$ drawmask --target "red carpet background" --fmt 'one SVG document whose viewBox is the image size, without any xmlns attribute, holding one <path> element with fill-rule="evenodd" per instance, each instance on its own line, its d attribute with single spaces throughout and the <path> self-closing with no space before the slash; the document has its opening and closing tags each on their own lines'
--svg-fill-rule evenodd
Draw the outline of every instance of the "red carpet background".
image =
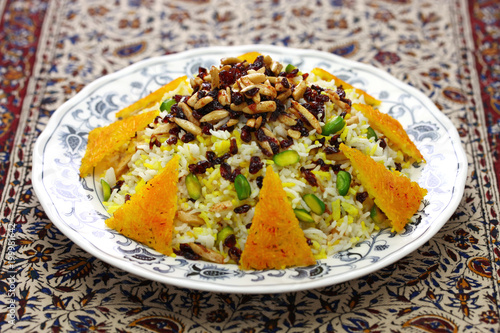
<svg viewBox="0 0 500 333">
<path fill-rule="evenodd" d="M 5 0 L 0 3 L 0 251 L 4 257 L 11 245 L 16 254 L 13 274 L 4 259 L 0 263 L 0 330 L 45 331 L 154 331 L 303 332 L 404 332 L 408 330 L 434 332 L 499 332 L 500 241 L 498 227 L 500 156 L 500 10 L 498 1 L 474 0 L 429 1 L 425 0 L 340 0 L 293 1 L 269 0 L 243 2 L 218 0 L 126 0 L 104 2 L 80 0 Z M 229 295 L 172 287 L 136 277 L 103 262 L 79 248 L 57 229 L 46 216 L 31 186 L 31 162 L 34 142 L 56 109 L 95 79 L 146 58 L 206 46 L 249 44 L 254 43 L 322 50 L 378 67 L 426 94 L 455 125 L 458 130 L 469 161 L 469 171 L 463 200 L 455 213 L 438 234 L 416 251 L 399 261 L 367 276 L 338 285 L 303 292 L 272 295 Z M 7 322 L 9 311 L 6 297 L 12 289 L 16 306 L 14 327 Z"/>
</svg>

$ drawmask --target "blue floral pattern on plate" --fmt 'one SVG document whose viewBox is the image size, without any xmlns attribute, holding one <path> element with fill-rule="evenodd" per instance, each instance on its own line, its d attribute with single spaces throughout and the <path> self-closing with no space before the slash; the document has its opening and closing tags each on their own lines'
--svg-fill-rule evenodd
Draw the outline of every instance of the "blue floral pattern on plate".
<svg viewBox="0 0 500 333">
<path fill-rule="evenodd" d="M 132 273 L 154 280 L 183 287 L 220 292 L 256 293 L 297 291 L 330 285 L 360 277 L 392 263 L 416 249 L 432 237 L 453 214 L 462 197 L 467 169 L 467 161 L 456 130 L 451 123 L 425 95 L 378 69 L 323 52 L 257 45 L 233 47 L 212 47 L 144 60 L 113 74 L 103 77 L 89 85 L 55 112 L 36 144 L 33 165 L 33 182 L 36 193 L 48 216 L 58 228 L 77 244 L 98 258 Z M 297 65 L 306 72 L 315 67 L 322 67 L 383 101 L 381 111 L 389 113 L 401 122 L 423 154 L 427 162 L 421 171 L 420 184 L 428 190 L 423 210 L 419 212 L 415 222 L 408 225 L 402 233 L 396 234 L 384 229 L 350 249 L 318 262 L 315 266 L 263 271 L 242 271 L 235 265 L 222 265 L 165 256 L 106 227 L 104 221 L 108 216 L 102 203 L 101 190 L 95 177 L 80 178 L 78 174 L 81 159 L 85 151 L 87 134 L 91 129 L 108 124 L 114 120 L 114 113 L 180 75 L 194 76 L 199 66 L 210 67 L 224 57 L 237 55 L 254 50 L 270 55 L 276 60 Z"/>
</svg>

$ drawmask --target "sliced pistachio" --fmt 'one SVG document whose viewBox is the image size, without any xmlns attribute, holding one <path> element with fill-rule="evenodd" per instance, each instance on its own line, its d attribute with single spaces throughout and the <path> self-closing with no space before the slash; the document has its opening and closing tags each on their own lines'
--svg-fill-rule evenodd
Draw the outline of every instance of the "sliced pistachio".
<svg viewBox="0 0 500 333">
<path fill-rule="evenodd" d="M 309 212 L 304 209 L 294 209 L 294 212 L 296 216 L 300 221 L 308 223 L 313 223 L 315 222 L 313 218 Z"/>
<path fill-rule="evenodd" d="M 192 173 L 190 173 L 185 177 L 185 182 L 189 197 L 194 200 L 196 200 L 200 198 L 202 193 L 202 188 L 201 184 L 198 179 L 197 176 Z"/>
<path fill-rule="evenodd" d="M 294 164 L 300 161 L 300 157 L 296 150 L 287 150 L 279 153 L 273 156 L 273 161 L 279 166 L 286 166 Z"/>
<path fill-rule="evenodd" d="M 103 179 L 102 178 L 100 182 L 103 190 L 103 199 L 104 201 L 108 201 L 111 195 L 111 188 L 109 184 Z"/>
<path fill-rule="evenodd" d="M 234 184 L 238 199 L 240 200 L 244 200 L 251 196 L 251 188 L 249 183 L 247 179 L 243 174 L 239 174 L 235 179 Z"/>
</svg>

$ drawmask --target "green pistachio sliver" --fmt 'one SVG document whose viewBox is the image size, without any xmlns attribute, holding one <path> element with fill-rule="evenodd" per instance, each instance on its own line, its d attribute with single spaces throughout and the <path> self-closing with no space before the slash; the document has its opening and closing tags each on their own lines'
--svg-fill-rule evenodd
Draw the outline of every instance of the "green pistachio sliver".
<svg viewBox="0 0 500 333">
<path fill-rule="evenodd" d="M 103 179 L 102 178 L 100 182 L 103 190 L 103 199 L 104 201 L 108 201 L 110 197 L 111 193 L 111 188 L 109 184 Z"/>
<path fill-rule="evenodd" d="M 239 174 L 235 179 L 234 183 L 237 196 L 239 200 L 244 200 L 250 197 L 251 192 L 251 188 L 249 183 L 245 176 L 241 174 Z"/>
<path fill-rule="evenodd" d="M 346 123 L 343 117 L 339 116 L 334 119 L 329 121 L 323 126 L 321 134 L 327 136 L 337 133 L 344 128 L 344 127 Z"/>
<path fill-rule="evenodd" d="M 200 183 L 196 175 L 195 175 L 191 173 L 186 176 L 185 181 L 188 193 L 191 199 L 196 200 L 200 198 L 202 193 L 202 188 Z"/>
<path fill-rule="evenodd" d="M 373 137 L 375 142 L 376 141 L 378 140 L 378 137 L 376 133 L 372 127 L 368 127 L 367 132 L 367 138 L 369 139 Z"/>
<path fill-rule="evenodd" d="M 326 207 L 323 201 L 316 196 L 317 195 L 310 193 L 312 194 L 307 194 L 303 196 L 303 199 L 312 212 L 318 215 L 322 215 L 325 211 Z"/>
<path fill-rule="evenodd" d="M 299 162 L 300 158 L 299 153 L 294 150 L 288 150 L 281 152 L 273 156 L 273 161 L 279 166 L 286 166 L 294 164 L 298 162 Z"/>
<path fill-rule="evenodd" d="M 296 67 L 294 65 L 290 64 L 288 64 L 285 68 L 285 72 L 288 73 L 292 72 Z"/>
<path fill-rule="evenodd" d="M 371 209 L 370 212 L 370 216 L 372 220 L 376 223 L 381 224 L 386 218 L 385 219 L 385 214 L 374 204 Z"/>
<path fill-rule="evenodd" d="M 309 223 L 313 223 L 315 222 L 313 218 L 309 212 L 304 209 L 294 209 L 294 212 L 296 216 L 300 221 Z"/>
<path fill-rule="evenodd" d="M 348 192 L 350 187 L 351 179 L 351 175 L 347 172 L 342 170 L 338 172 L 336 186 L 338 191 L 341 196 L 345 196 Z"/>
<path fill-rule="evenodd" d="M 174 99 L 169 99 L 162 102 L 162 104 L 160 106 L 160 111 L 166 111 L 170 112 L 171 111 L 171 107 L 176 103 L 176 100 Z"/>
<path fill-rule="evenodd" d="M 232 227 L 230 226 L 225 226 L 224 228 L 217 233 L 217 237 L 216 242 L 217 245 L 221 243 L 222 242 L 223 244 L 227 237 L 234 233 L 234 231 Z"/>
</svg>

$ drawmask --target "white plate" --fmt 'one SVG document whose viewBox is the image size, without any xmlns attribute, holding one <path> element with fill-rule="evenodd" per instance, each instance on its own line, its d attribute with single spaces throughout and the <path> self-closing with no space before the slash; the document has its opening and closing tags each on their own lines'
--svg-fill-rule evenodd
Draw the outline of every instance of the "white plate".
<svg viewBox="0 0 500 333">
<path fill-rule="evenodd" d="M 425 95 L 382 71 L 367 65 L 347 60 L 324 52 L 258 45 L 204 48 L 142 61 L 113 74 L 101 78 L 90 84 L 55 112 L 35 145 L 33 165 L 33 185 L 39 199 L 50 219 L 69 238 L 91 254 L 115 266 L 142 277 L 182 287 L 219 292 L 248 293 L 272 293 L 296 291 L 332 285 L 366 275 L 394 262 L 417 249 L 434 235 L 453 214 L 463 196 L 467 167 L 467 161 L 456 130 L 452 124 Z M 388 230 L 383 230 L 351 249 L 324 260 L 311 267 L 261 271 L 242 271 L 235 265 L 223 265 L 164 256 L 145 246 L 129 239 L 106 227 L 104 221 L 108 216 L 101 202 L 101 193 L 94 177 L 79 178 L 78 169 L 85 150 L 87 134 L 92 128 L 108 124 L 114 120 L 114 113 L 171 80 L 182 75 L 194 76 L 200 66 L 208 68 L 219 63 L 220 59 L 227 56 L 236 56 L 251 51 L 258 51 L 284 63 L 292 63 L 306 73 L 315 67 L 322 67 L 383 101 L 381 110 L 389 113 L 401 122 L 425 157 L 427 163 L 418 182 L 428 190 L 425 209 L 420 213 L 420 222 L 408 225 L 402 234 L 393 234 Z"/>
</svg>

